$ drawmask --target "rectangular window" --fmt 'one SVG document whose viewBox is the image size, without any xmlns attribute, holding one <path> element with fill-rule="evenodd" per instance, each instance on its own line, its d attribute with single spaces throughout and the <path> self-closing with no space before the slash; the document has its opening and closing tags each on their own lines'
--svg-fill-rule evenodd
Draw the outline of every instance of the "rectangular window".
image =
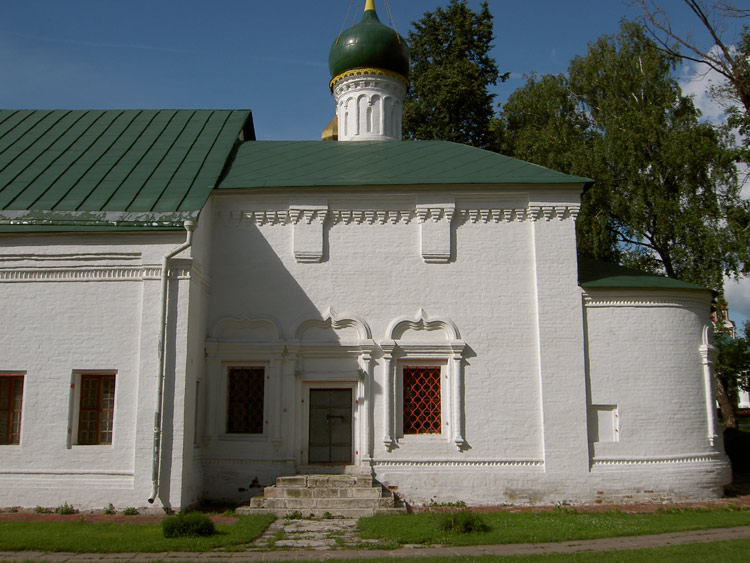
<svg viewBox="0 0 750 563">
<path fill-rule="evenodd" d="M 78 445 L 106 445 L 112 443 L 115 397 L 115 374 L 81 374 L 80 385 L 80 399 L 78 429 Z"/>
<path fill-rule="evenodd" d="M 250 434 L 262 434 L 264 423 L 264 389 L 265 367 L 229 367 L 228 372 L 227 429 L 227 433 Z"/>
<path fill-rule="evenodd" d="M 20 444 L 23 387 L 24 376 L 20 375 L 0 375 L 0 445 Z"/>
<path fill-rule="evenodd" d="M 441 434 L 441 386 L 440 382 L 441 372 L 440 366 L 403 366 L 403 434 Z"/>
</svg>

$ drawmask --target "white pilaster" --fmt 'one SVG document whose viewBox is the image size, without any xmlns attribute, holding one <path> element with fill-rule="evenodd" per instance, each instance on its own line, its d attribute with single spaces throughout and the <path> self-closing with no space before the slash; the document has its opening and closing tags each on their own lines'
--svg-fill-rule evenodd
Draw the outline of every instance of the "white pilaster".
<svg viewBox="0 0 750 563">
<path fill-rule="evenodd" d="M 539 378 L 541 397 L 540 413 L 543 426 L 543 448 L 545 472 L 559 478 L 575 482 L 589 472 L 587 422 L 587 404 L 583 330 L 582 326 L 583 312 L 582 292 L 578 284 L 577 257 L 574 220 L 552 220 L 554 215 L 546 210 L 561 208 L 576 201 L 579 194 L 555 194 L 547 198 L 542 192 L 535 201 L 530 201 L 528 219 L 533 242 L 535 284 L 537 308 L 537 345 Z M 556 199 L 568 195 L 567 202 Z"/>
<path fill-rule="evenodd" d="M 395 443 L 394 424 L 394 407 L 395 403 L 394 398 L 393 371 L 393 354 L 395 347 L 395 343 L 389 342 L 380 343 L 381 348 L 384 352 L 383 363 L 384 380 L 383 381 L 383 440 L 386 450 L 390 450 Z"/>
</svg>

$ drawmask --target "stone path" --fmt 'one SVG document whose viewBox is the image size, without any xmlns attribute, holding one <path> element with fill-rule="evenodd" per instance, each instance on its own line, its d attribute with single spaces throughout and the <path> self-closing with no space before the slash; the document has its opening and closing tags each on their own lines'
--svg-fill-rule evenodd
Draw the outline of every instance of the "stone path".
<svg viewBox="0 0 750 563">
<path fill-rule="evenodd" d="M 363 540 L 358 537 L 356 531 L 357 519 L 351 519 L 293 520 L 280 518 L 273 522 L 260 538 L 255 541 L 254 548 L 261 550 L 275 548 L 306 549 L 320 551 L 329 550 L 337 548 L 366 548 L 378 543 L 378 540 Z"/>
<path fill-rule="evenodd" d="M 0 552 L 0 561 L 26 561 L 55 563 L 122 562 L 146 563 L 155 561 L 192 562 L 308 561 L 344 559 L 365 559 L 438 557 L 531 555 L 555 553 L 568 553 L 633 549 L 750 538 L 750 526 L 628 537 L 536 544 L 522 544 L 455 547 L 441 546 L 406 546 L 392 550 L 372 549 L 372 545 L 357 538 L 354 532 L 356 520 L 348 519 L 313 520 L 289 520 L 279 519 L 247 551 L 193 553 L 189 552 L 154 553 L 82 554 L 30 552 Z"/>
</svg>

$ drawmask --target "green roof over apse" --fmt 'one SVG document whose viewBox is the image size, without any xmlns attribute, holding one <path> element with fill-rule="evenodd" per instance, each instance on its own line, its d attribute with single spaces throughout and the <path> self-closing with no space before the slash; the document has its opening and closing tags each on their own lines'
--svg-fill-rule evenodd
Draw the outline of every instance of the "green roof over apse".
<svg viewBox="0 0 750 563">
<path fill-rule="evenodd" d="M 233 189 L 271 187 L 317 187 L 332 186 L 478 184 L 552 184 L 565 185 L 587 183 L 592 180 L 565 174 L 509 157 L 469 146 L 443 141 L 407 141 L 337 142 L 309 141 L 257 141 L 242 144 L 226 176 L 219 185 L 219 189 Z"/>
<path fill-rule="evenodd" d="M 602 262 L 580 256 L 578 256 L 578 265 L 579 283 L 584 289 L 595 288 L 626 288 L 633 289 L 640 288 L 685 289 L 710 291 L 701 286 L 656 274 L 652 274 L 610 263 Z"/>
<path fill-rule="evenodd" d="M 250 110 L 1 110 L 0 115 L 0 232 L 19 232 L 49 230 L 85 230 L 180 229 L 184 220 L 195 219 L 216 185 L 241 134 L 250 139 L 255 138 Z"/>
</svg>

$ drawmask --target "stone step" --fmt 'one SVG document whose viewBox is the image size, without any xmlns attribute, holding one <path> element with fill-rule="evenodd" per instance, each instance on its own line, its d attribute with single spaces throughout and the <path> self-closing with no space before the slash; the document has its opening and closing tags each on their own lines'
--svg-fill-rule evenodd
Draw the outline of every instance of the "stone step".
<svg viewBox="0 0 750 563">
<path fill-rule="evenodd" d="M 307 488 L 297 487 L 287 488 L 267 487 L 264 492 L 264 498 L 345 498 L 374 499 L 381 498 L 383 494 L 382 490 L 374 487 L 364 488 Z"/>
<path fill-rule="evenodd" d="M 286 516 L 292 513 L 317 516 L 330 515 L 335 516 L 358 517 L 370 515 L 380 511 L 395 512 L 405 512 L 406 508 L 391 492 L 368 475 L 336 474 L 332 475 L 310 474 L 278 477 L 275 485 L 265 488 L 263 496 L 253 497 L 249 505 L 238 509 L 239 513 L 271 512 L 279 516 Z"/>
<path fill-rule="evenodd" d="M 380 508 L 394 508 L 395 504 L 392 498 L 382 498 L 373 500 L 369 499 L 347 499 L 335 498 L 305 499 L 265 498 L 262 504 L 263 508 L 299 510 L 303 511 L 306 509 L 324 509 L 329 510 L 343 508 L 360 508 L 364 509 L 369 508 L 373 509 Z"/>
<path fill-rule="evenodd" d="M 364 517 L 372 516 L 384 509 L 350 509 L 337 509 L 333 510 L 321 509 L 294 510 L 286 509 L 252 508 L 248 507 L 240 507 L 235 511 L 240 514 L 273 514 L 278 517 L 283 518 L 298 513 L 301 518 L 306 518 L 310 517 L 317 518 L 322 518 L 331 516 L 335 517 L 352 518 L 358 519 Z M 385 509 L 396 511 L 395 513 L 402 513 L 406 511 L 405 509 Z"/>
<path fill-rule="evenodd" d="M 341 474 L 325 475 L 312 474 L 310 475 L 301 475 L 277 477 L 275 485 L 278 488 L 340 488 L 344 487 L 349 488 L 371 488 L 380 486 L 373 482 L 372 477 L 363 475 L 345 475 Z"/>
</svg>

